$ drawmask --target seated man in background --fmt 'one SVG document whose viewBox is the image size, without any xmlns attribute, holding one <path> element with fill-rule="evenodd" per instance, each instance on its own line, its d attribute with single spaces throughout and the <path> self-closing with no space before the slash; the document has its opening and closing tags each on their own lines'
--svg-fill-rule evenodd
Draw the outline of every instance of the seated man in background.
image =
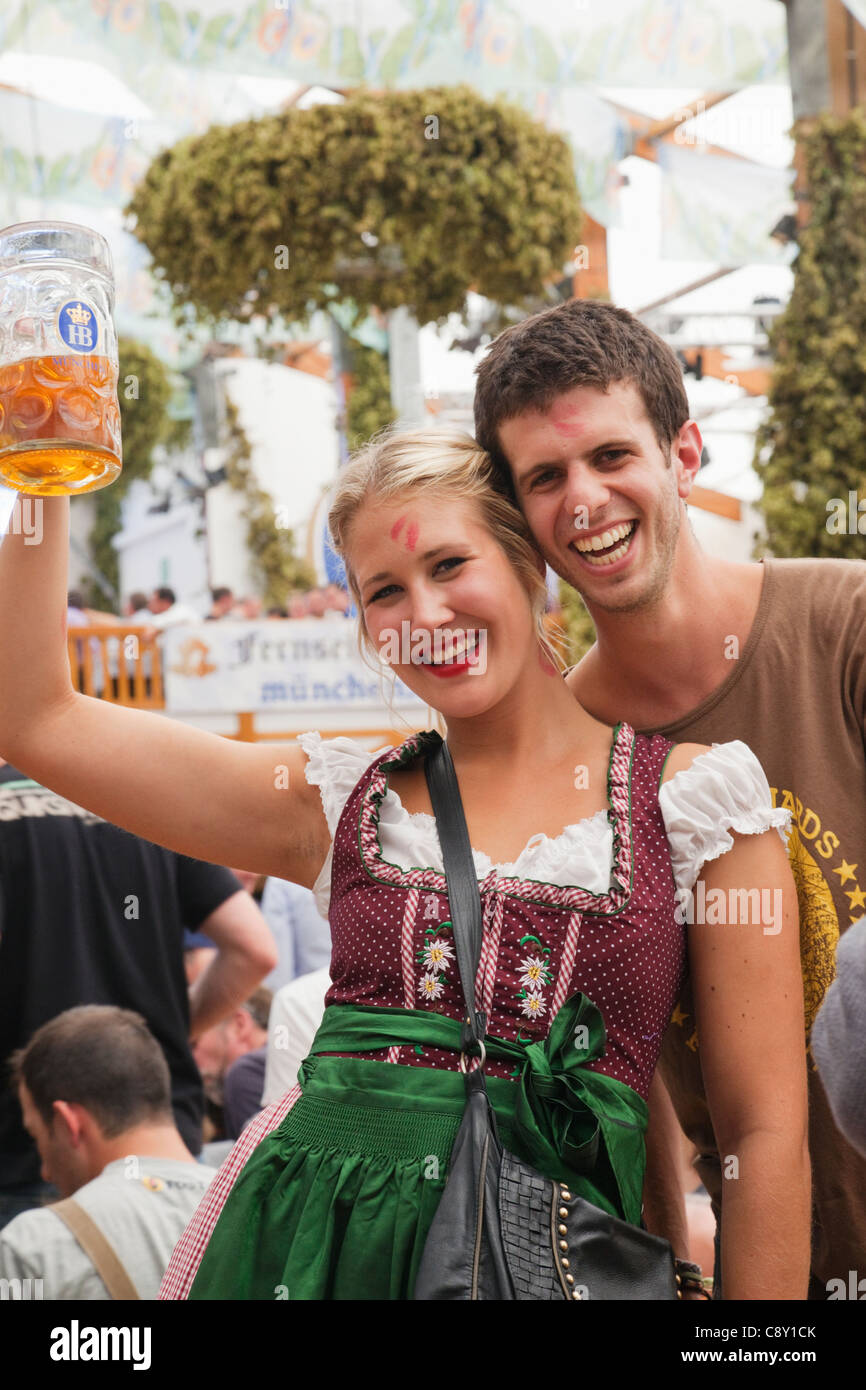
<svg viewBox="0 0 866 1390">
<path fill-rule="evenodd" d="M 215 1173 L 195 1160 L 178 1132 L 172 1113 L 169 1069 L 162 1051 L 140 1015 L 111 1006 L 74 1007 L 42 1026 L 11 1063 L 26 1128 L 39 1150 L 44 1180 L 55 1185 L 66 1200 L 17 1215 L 0 1233 L 0 1278 L 41 1280 L 41 1297 L 47 1300 L 154 1299 L 173 1248 Z"/>
<path fill-rule="evenodd" d="M 194 1054 L 209 1099 L 223 1109 L 225 1138 L 233 1140 L 237 1138 L 248 1121 L 262 1109 L 262 1095 L 264 1085 L 268 1019 L 272 1000 L 271 990 L 260 987 L 224 1020 L 201 1035 L 195 1045 Z"/>
</svg>

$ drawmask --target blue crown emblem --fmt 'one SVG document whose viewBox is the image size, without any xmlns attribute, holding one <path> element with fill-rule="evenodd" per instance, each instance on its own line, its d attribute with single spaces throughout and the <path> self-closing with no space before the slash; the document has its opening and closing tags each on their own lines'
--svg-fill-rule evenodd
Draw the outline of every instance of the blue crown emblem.
<svg viewBox="0 0 866 1390">
<path fill-rule="evenodd" d="M 95 310 L 82 300 L 74 300 L 66 303 L 60 308 L 57 318 L 57 327 L 61 338 L 66 346 L 80 352 L 92 352 L 96 347 L 99 329 L 98 320 Z"/>
</svg>

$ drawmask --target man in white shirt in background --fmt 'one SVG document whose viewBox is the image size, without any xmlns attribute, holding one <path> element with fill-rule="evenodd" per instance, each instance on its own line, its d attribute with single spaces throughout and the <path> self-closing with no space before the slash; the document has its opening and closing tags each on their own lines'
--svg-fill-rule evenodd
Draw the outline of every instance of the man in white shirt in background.
<svg viewBox="0 0 866 1390">
<path fill-rule="evenodd" d="M 279 990 L 274 997 L 270 1012 L 262 1105 L 267 1106 L 276 1101 L 296 1083 L 299 1066 L 308 1054 L 324 1012 L 324 999 L 331 982 L 329 968 L 325 966 L 295 979 Z"/>
<path fill-rule="evenodd" d="M 168 587 L 156 588 L 147 604 L 150 615 L 150 626 L 161 630 L 184 623 L 200 623 L 203 617 L 187 604 L 178 602 L 174 590 Z"/>
<path fill-rule="evenodd" d="M 169 1072 L 162 1051 L 139 1014 L 111 1006 L 89 1005 L 71 1009 L 44 1024 L 13 1058 L 12 1068 L 26 1127 L 39 1148 L 43 1178 L 56 1185 L 67 1201 L 21 1213 L 0 1232 L 0 1280 L 41 1280 L 30 1288 L 32 1297 L 54 1300 L 154 1299 L 171 1253 L 215 1173 L 196 1161 L 185 1146 L 172 1116 Z"/>
<path fill-rule="evenodd" d="M 312 890 L 290 881 L 269 876 L 265 881 L 260 902 L 261 911 L 274 938 L 278 953 L 278 964 L 261 983 L 274 993 L 292 980 L 329 965 L 331 953 L 330 922 L 320 914 Z"/>
</svg>

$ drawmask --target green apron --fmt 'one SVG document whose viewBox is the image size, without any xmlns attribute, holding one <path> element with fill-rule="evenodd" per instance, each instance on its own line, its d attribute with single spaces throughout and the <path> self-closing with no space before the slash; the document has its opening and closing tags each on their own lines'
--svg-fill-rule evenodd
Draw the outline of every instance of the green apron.
<svg viewBox="0 0 866 1390">
<path fill-rule="evenodd" d="M 448 1159 L 465 1108 L 465 1082 L 460 1072 L 320 1054 L 369 1052 L 395 1044 L 459 1049 L 461 1025 L 457 1020 L 425 1011 L 350 1005 L 329 1006 L 299 1075 L 303 1093 L 282 1122 L 252 1153 L 231 1191 L 210 1238 L 189 1295 L 191 1299 L 236 1300 L 408 1299 L 411 1295 L 425 1240 L 447 1177 Z M 572 1191 L 610 1213 L 637 1224 L 640 1220 L 648 1110 L 645 1101 L 627 1085 L 583 1066 L 604 1053 L 605 1033 L 601 1013 L 587 997 L 576 993 L 558 1012 L 545 1041 L 524 1045 L 489 1036 L 485 1041 L 488 1057 L 514 1062 L 516 1080 L 487 1076 L 487 1087 L 504 1146 L 548 1176 L 568 1183 Z"/>
</svg>

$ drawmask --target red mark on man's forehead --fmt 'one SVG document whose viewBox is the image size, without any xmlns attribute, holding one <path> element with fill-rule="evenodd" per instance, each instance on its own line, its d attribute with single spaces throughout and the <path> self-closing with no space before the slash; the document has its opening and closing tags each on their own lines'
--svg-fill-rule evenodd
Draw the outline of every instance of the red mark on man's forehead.
<svg viewBox="0 0 866 1390">
<path fill-rule="evenodd" d="M 411 522 L 407 530 L 406 541 L 406 547 L 409 551 L 413 551 L 417 543 L 419 532 L 419 525 L 415 522 Z"/>
<path fill-rule="evenodd" d="M 558 405 L 554 404 L 548 413 L 548 417 L 554 429 L 561 435 L 574 435 L 580 433 L 585 428 L 583 419 L 579 409 L 573 405 L 562 403 Z"/>
<path fill-rule="evenodd" d="M 403 525 L 406 519 L 404 514 L 403 516 L 399 517 L 393 525 L 390 531 L 390 536 L 392 540 L 396 540 Z"/>
</svg>

